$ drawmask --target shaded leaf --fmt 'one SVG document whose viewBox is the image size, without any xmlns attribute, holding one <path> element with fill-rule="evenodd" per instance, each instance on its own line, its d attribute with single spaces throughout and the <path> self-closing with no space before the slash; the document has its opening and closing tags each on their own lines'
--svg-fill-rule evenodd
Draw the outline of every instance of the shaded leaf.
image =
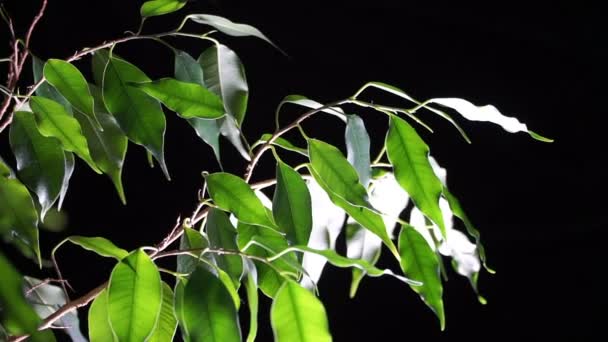
<svg viewBox="0 0 608 342">
<path fill-rule="evenodd" d="M 256 265 L 250 260 L 244 257 L 245 281 L 244 286 L 245 286 L 250 317 L 249 326 L 249 330 L 246 341 L 249 342 L 254 342 L 257 335 L 258 325 L 259 297 L 258 299 L 258 284 L 257 286 L 258 279 Z"/>
<path fill-rule="evenodd" d="M 174 313 L 179 325 L 181 334 L 184 341 L 190 341 L 189 337 L 188 332 L 185 327 L 184 313 L 185 313 L 184 306 L 184 291 L 187 281 L 186 279 L 182 278 L 177 278 L 176 281 L 174 293 L 174 300 L 173 304 L 174 308 Z"/>
<path fill-rule="evenodd" d="M 279 113 L 284 105 L 289 103 L 294 104 L 308 108 L 313 109 L 318 109 L 325 106 L 324 105 L 314 100 L 312 100 L 302 95 L 288 95 L 280 102 L 277 108 L 277 113 Z M 321 111 L 333 115 L 337 117 L 344 122 L 347 122 L 347 116 L 341 108 L 337 107 L 331 107 Z"/>
<path fill-rule="evenodd" d="M 184 233 L 180 240 L 180 250 L 191 249 L 197 249 L 201 251 L 204 249 L 209 247 L 209 242 L 206 237 L 199 232 L 191 228 L 184 227 Z M 187 255 L 179 255 L 177 258 L 177 272 L 183 274 L 188 274 L 194 271 L 199 263 L 196 259 L 191 256 Z M 206 259 L 211 258 L 208 254 L 202 257 Z"/>
<path fill-rule="evenodd" d="M 207 216 L 206 231 L 209 237 L 210 247 L 215 249 L 219 248 L 234 251 L 238 251 L 237 240 L 237 232 L 225 212 L 218 209 L 211 208 Z M 235 285 L 238 286 L 243 272 L 243 262 L 241 256 L 235 255 L 216 255 L 215 259 L 219 268 L 225 271 L 230 277 Z"/>
<path fill-rule="evenodd" d="M 174 294 L 170 286 L 163 282 L 162 285 L 163 292 L 162 299 L 162 304 L 160 314 L 157 325 L 152 335 L 147 341 L 150 342 L 159 342 L 172 341 L 177 328 L 177 320 L 174 313 L 174 306 L 173 302 L 174 298 Z"/>
<path fill-rule="evenodd" d="M 153 331 L 160 313 L 162 302 L 162 288 L 160 274 L 155 264 L 143 250 L 139 249 L 133 252 L 123 259 L 113 268 L 108 287 L 108 314 L 111 327 L 120 341 L 142 341 L 147 339 Z"/>
<path fill-rule="evenodd" d="M 271 322 L 276 342 L 284 341 L 289 342 L 304 342 L 308 341 L 313 342 L 332 341 L 325 309 L 321 301 L 310 292 L 293 281 L 287 281 L 278 292 L 271 308 Z"/>
<path fill-rule="evenodd" d="M 16 177 L 15 176 L 13 172 L 9 166 L 5 163 L 1 156 L 0 157 L 0 177 L 12 178 Z"/>
<path fill-rule="evenodd" d="M 58 205 L 57 206 L 58 210 L 62 209 L 63 202 L 67 193 L 69 187 L 69 183 L 75 167 L 75 159 L 73 153 L 64 151 L 64 171 L 65 169 L 64 176 L 62 186 L 59 197 Z"/>
<path fill-rule="evenodd" d="M 286 139 L 281 137 L 279 137 L 273 141 L 272 145 L 278 146 L 282 148 L 290 151 L 295 152 L 308 157 L 308 153 L 307 149 L 298 147 L 293 144 Z M 262 135 L 258 141 L 252 145 L 252 149 L 259 145 L 264 144 L 270 140 L 273 135 L 268 133 Z"/>
<path fill-rule="evenodd" d="M 355 169 L 359 177 L 359 181 L 366 189 L 371 178 L 370 138 L 363 121 L 359 116 L 349 114 L 345 132 L 345 137 L 347 152 L 347 160 Z"/>
<path fill-rule="evenodd" d="M 184 7 L 188 0 L 151 0 L 153 1 L 148 1 L 143 4 L 140 9 L 140 15 L 143 17 L 147 17 L 158 16 L 171 13 L 179 10 Z"/>
<path fill-rule="evenodd" d="M 205 86 L 204 79 L 203 71 L 201 66 L 191 55 L 184 51 L 178 50 L 175 51 L 174 66 L 174 74 L 176 79 L 183 82 L 187 82 L 197 84 L 201 86 Z"/>
<path fill-rule="evenodd" d="M 107 342 L 109 341 L 114 342 L 118 341 L 110 325 L 108 313 L 108 298 L 107 289 L 104 289 L 91 304 L 88 314 L 88 323 L 89 337 L 91 342 Z"/>
<path fill-rule="evenodd" d="M 429 148 L 412 127 L 405 121 L 395 116 L 391 116 L 389 131 L 386 138 L 386 148 L 389 159 L 394 168 L 395 177 L 400 185 L 409 195 L 416 206 L 430 219 L 439 227 L 444 237 L 446 230 L 439 204 L 439 198 L 442 192 L 443 185 L 434 172 L 428 160 Z"/>
<path fill-rule="evenodd" d="M 422 282 L 422 286 L 412 286 L 412 288 L 434 312 L 439 319 L 441 328 L 443 331 L 445 327 L 445 317 L 442 296 L 443 290 L 440 275 L 439 261 L 437 255 L 422 236 L 413 227 L 404 225 L 399 236 L 399 248 L 401 255 L 401 268 L 405 275 L 411 278 Z"/>
<path fill-rule="evenodd" d="M 52 86 L 48 82 L 44 81 L 36 90 L 36 95 L 51 99 L 63 105 L 70 114 L 72 111 L 72 107 L 68 100 L 62 95 Z M 34 82 L 36 83 L 40 81 L 44 75 L 43 70 L 46 61 L 44 61 L 35 56 L 32 56 L 32 62 L 33 74 Z"/>
<path fill-rule="evenodd" d="M 54 255 L 59 248 L 66 242 L 70 242 L 87 250 L 95 253 L 101 256 L 110 258 L 114 258 L 119 261 L 128 256 L 129 254 L 127 251 L 121 248 L 117 247 L 114 243 L 107 239 L 102 237 L 94 237 L 74 236 L 70 236 L 58 244 L 53 250 L 52 254 Z"/>
</svg>

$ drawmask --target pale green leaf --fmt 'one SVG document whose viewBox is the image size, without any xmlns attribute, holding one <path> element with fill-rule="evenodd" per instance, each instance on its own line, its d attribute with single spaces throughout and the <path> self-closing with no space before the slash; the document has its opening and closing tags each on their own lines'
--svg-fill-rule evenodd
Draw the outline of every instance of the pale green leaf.
<svg viewBox="0 0 608 342">
<path fill-rule="evenodd" d="M 347 153 L 347 160 L 356 170 L 359 178 L 359 182 L 366 188 L 368 186 L 371 176 L 370 138 L 363 121 L 359 116 L 349 114 L 345 132 L 345 137 Z"/>
<path fill-rule="evenodd" d="M 238 250 L 237 241 L 237 231 L 230 221 L 228 215 L 221 210 L 212 208 L 208 213 L 205 229 L 208 235 L 210 246 L 212 249 Z M 243 272 L 243 262 L 241 256 L 235 255 L 216 255 L 215 258 L 218 267 L 226 272 L 230 277 L 235 285 L 238 286 Z"/>
<path fill-rule="evenodd" d="M 187 4 L 188 0 L 151 0 L 153 1 L 148 1 L 143 4 L 140 9 L 140 15 L 143 17 L 147 17 L 158 16 L 168 14 L 179 10 Z"/>
<path fill-rule="evenodd" d="M 147 341 L 150 342 L 161 342 L 172 341 L 176 331 L 178 323 L 174 313 L 174 294 L 170 286 L 163 282 L 162 287 L 163 288 L 162 303 L 160 314 L 157 325 L 152 335 Z"/>
<path fill-rule="evenodd" d="M 299 173 L 283 162 L 277 162 L 276 175 L 277 182 L 273 199 L 273 215 L 279 230 L 285 233 L 288 240 L 292 245 L 307 245 L 309 240 L 312 228 L 312 213 L 311 198 L 306 184 Z"/>
<path fill-rule="evenodd" d="M 107 289 L 104 289 L 91 304 L 88 314 L 88 323 L 89 337 L 91 342 L 116 342 L 118 341 L 110 325 L 108 313 L 108 296 Z"/>
</svg>

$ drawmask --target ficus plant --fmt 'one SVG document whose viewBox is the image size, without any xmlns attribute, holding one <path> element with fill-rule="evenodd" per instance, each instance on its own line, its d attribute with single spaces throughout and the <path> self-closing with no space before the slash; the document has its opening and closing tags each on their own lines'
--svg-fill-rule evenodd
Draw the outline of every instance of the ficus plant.
<svg viewBox="0 0 608 342">
<path fill-rule="evenodd" d="M 489 272 L 479 233 L 446 183 L 446 171 L 429 155 L 429 148 L 417 131 L 432 130 L 419 116 L 423 110 L 449 120 L 466 141 L 470 140 L 451 114 L 467 120 L 496 123 L 509 132 L 526 132 L 534 139 L 550 142 L 514 118 L 502 115 L 493 105 L 478 106 L 459 98 L 438 98 L 419 101 L 394 86 L 375 81 L 363 85 L 351 96 L 325 105 L 300 95 L 288 95 L 276 106 L 276 130 L 251 140 L 240 129 L 247 124 L 248 85 L 244 68 L 236 53 L 220 41 L 224 35 L 256 37 L 283 51 L 255 27 L 208 14 L 188 14 L 174 30 L 158 33 L 144 33 L 146 20 L 183 9 L 186 0 L 157 0 L 144 2 L 141 7 L 141 25 L 136 32 L 79 51 L 67 58 L 40 60 L 30 48 L 31 37 L 46 8 L 45 0 L 23 38 L 18 37 L 11 16 L 2 8 L 2 16 L 12 36 L 12 55 L 2 60 L 8 69 L 0 111 L 0 133 L 8 135 L 14 160 L 7 155 L 0 159 L 0 235 L 40 267 L 54 267 L 57 276 L 50 280 L 21 275 L 4 254 L 0 252 L 0 337 L 12 341 L 54 341 L 54 332 L 69 335 L 75 342 L 88 340 L 81 331 L 79 318 L 87 317 L 89 341 L 172 341 L 177 334 L 187 341 L 253 341 L 257 337 L 259 293 L 273 300 L 269 318 L 276 341 L 331 341 L 328 320 L 316 286 L 325 265 L 352 269 L 351 298 L 364 277 L 393 277 L 415 292 L 437 317 L 440 329 L 444 329 L 443 282 L 448 264 L 468 280 L 477 293 L 477 277 L 483 266 Z M 176 222 L 161 242 L 127 251 L 104 237 L 68 236 L 47 255 L 40 255 L 38 228 L 53 210 L 60 210 L 76 164 L 107 176 L 116 188 L 117 198 L 126 204 L 121 175 L 128 146 L 141 145 L 169 179 L 164 153 L 165 115 L 178 115 L 212 149 L 218 164 L 216 170 L 201 170 L 203 181 L 192 214 Z M 106 281 L 79 298 L 69 299 L 68 274 L 62 274 L 55 254 L 67 242 L 116 262 Z M 121 45 L 137 40 L 154 40 L 174 52 L 173 64 L 174 74 L 154 80 L 119 52 Z M 303 124 L 322 114 L 335 117 L 335 131 L 344 132 L 345 151 L 307 133 Z M 221 171 L 220 135 L 233 145 L 243 158 L 243 173 L 234 174 Z M 385 135 L 370 137 L 363 119 L 355 114 L 358 108 L 371 109 L 386 117 L 388 125 Z M 276 177 L 252 182 L 260 158 L 269 152 L 275 157 Z M 170 39 L 193 39 L 206 47 L 198 58 L 173 47 Z M 385 105 L 367 97 L 371 88 L 394 96 L 402 106 Z M 400 266 L 400 270 L 380 269 L 376 265 L 381 253 L 388 253 Z M 335 241 L 340 234 L 346 234 L 346 256 L 336 252 Z M 280 118 L 287 105 L 301 109 L 295 120 Z M 246 332 L 241 329 L 239 311 L 246 305 L 249 316 Z M 156 262 L 168 258 L 176 259 L 175 269 L 160 268 Z M 372 139 L 384 142 L 379 152 L 369 150 Z M 29 86 L 21 83 L 30 69 L 35 83 Z M 79 68 L 90 66 L 93 78 L 87 80 Z M 170 275 L 174 281 L 164 282 L 160 272 Z"/>
</svg>

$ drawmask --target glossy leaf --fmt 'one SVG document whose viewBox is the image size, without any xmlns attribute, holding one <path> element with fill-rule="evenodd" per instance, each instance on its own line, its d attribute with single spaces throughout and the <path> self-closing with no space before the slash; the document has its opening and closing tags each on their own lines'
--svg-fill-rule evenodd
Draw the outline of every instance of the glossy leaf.
<svg viewBox="0 0 608 342">
<path fill-rule="evenodd" d="M 90 92 L 86 79 L 78 69 L 70 63 L 59 59 L 50 59 L 45 63 L 43 71 L 47 81 L 60 92 L 62 96 L 66 98 L 74 108 L 81 112 L 98 127 L 100 127 L 95 114 L 94 107 L 94 100 Z"/>
<path fill-rule="evenodd" d="M 179 10 L 186 5 L 188 0 L 151 0 L 153 1 L 148 1 L 143 4 L 140 9 L 140 15 L 143 17 L 147 17 L 158 16 L 171 13 Z"/>
<path fill-rule="evenodd" d="M 232 213 L 241 221 L 245 223 L 273 228 L 277 226 L 268 215 L 261 201 L 257 197 L 254 192 L 246 182 L 240 177 L 227 173 L 222 173 L 209 174 L 206 178 L 209 193 L 215 204 L 222 209 Z"/>
<path fill-rule="evenodd" d="M 246 340 L 248 342 L 255 342 L 258 328 L 258 313 L 259 309 L 258 286 L 257 282 L 258 282 L 257 270 L 255 264 L 249 259 L 244 259 L 245 279 L 244 285 L 246 290 L 250 319 L 249 324 L 249 331 Z"/>
<path fill-rule="evenodd" d="M 182 329 L 186 331 L 191 341 L 222 342 L 241 341 L 241 333 L 237 310 L 231 297 L 224 285 L 219 279 L 206 269 L 199 267 L 191 276 L 184 290 L 183 297 L 183 324 Z"/>
<path fill-rule="evenodd" d="M 41 216 L 43 220 L 47 212 L 59 198 L 62 189 L 65 173 L 65 156 L 59 141 L 55 138 L 42 136 L 39 132 L 33 114 L 26 112 L 15 112 L 10 128 L 9 141 L 17 163 L 17 170 L 19 177 L 27 187 L 35 193 L 41 206 Z"/>
<path fill-rule="evenodd" d="M 399 248 L 401 256 L 401 268 L 405 275 L 411 278 L 422 282 L 422 286 L 412 286 L 412 288 L 434 312 L 439 319 L 442 331 L 445 327 L 445 317 L 442 296 L 443 290 L 440 275 L 439 261 L 437 255 L 422 236 L 412 226 L 403 226 L 399 238 Z"/>
<path fill-rule="evenodd" d="M 205 87 L 203 71 L 201 66 L 191 55 L 184 51 L 177 50 L 175 51 L 174 66 L 174 71 L 175 79 L 183 82 L 187 82 L 200 85 Z"/>
<path fill-rule="evenodd" d="M 228 215 L 221 210 L 212 208 L 208 213 L 206 226 L 205 228 L 208 235 L 211 248 L 218 249 L 218 248 L 236 251 L 238 250 L 237 241 L 237 231 L 230 221 Z M 241 277 L 243 273 L 243 262 L 241 256 L 235 255 L 216 255 L 215 259 L 219 268 L 225 271 L 231 278 L 235 285 L 239 286 Z"/>
<path fill-rule="evenodd" d="M 160 313 L 162 301 L 162 286 L 159 272 L 155 264 L 144 251 L 140 249 L 133 252 L 123 259 L 114 268 L 111 275 L 108 288 L 108 315 L 112 329 L 120 341 L 142 341 L 147 339 L 153 331 Z"/>
<path fill-rule="evenodd" d="M 36 95 L 48 98 L 53 100 L 63 105 L 70 114 L 72 111 L 72 107 L 68 100 L 62 95 L 52 86 L 45 80 L 36 90 Z M 33 76 L 35 83 L 39 82 L 44 76 L 44 68 L 45 62 L 37 57 L 32 56 L 32 60 Z"/>
<path fill-rule="evenodd" d="M 276 342 L 315 342 L 332 341 L 328 323 L 327 314 L 322 302 L 309 291 L 292 281 L 287 281 L 280 289 L 271 307 L 271 322 Z"/>
<path fill-rule="evenodd" d="M 307 149 L 298 147 L 293 144 L 286 139 L 281 137 L 276 138 L 271 144 L 283 148 L 283 149 L 298 153 L 307 157 L 308 157 L 308 153 Z M 258 141 L 252 145 L 252 149 L 269 141 L 273 135 L 268 133 L 262 135 Z"/>
<path fill-rule="evenodd" d="M 73 152 L 88 164 L 96 173 L 101 173 L 92 159 L 90 153 L 87 141 L 83 134 L 79 122 L 68 113 L 62 105 L 52 100 L 36 96 L 31 96 L 31 106 L 36 116 L 40 133 L 44 136 L 57 138 L 66 151 Z"/>
<path fill-rule="evenodd" d="M 122 182 L 122 171 L 128 146 L 128 140 L 120 128 L 115 118 L 106 112 L 102 102 L 101 89 L 91 85 L 91 89 L 97 104 L 96 109 L 96 114 L 103 131 L 97 129 L 79 113 L 75 113 L 75 118 L 80 122 L 83 133 L 88 143 L 91 156 L 94 161 L 101 171 L 108 176 L 113 183 L 122 202 L 126 205 L 126 199 Z"/>
<path fill-rule="evenodd" d="M 67 194 L 67 191 L 69 187 L 69 183 L 72 175 L 75 168 L 75 159 L 73 153 L 64 151 L 64 171 L 65 169 L 61 190 L 59 195 L 59 199 L 57 207 L 59 211 L 63 207 L 63 202 Z"/>
<path fill-rule="evenodd" d="M 368 186 L 371 176 L 370 138 L 363 121 L 359 116 L 349 114 L 345 132 L 345 137 L 347 152 L 347 160 L 356 170 L 359 178 L 359 182 L 366 188 Z"/>
<path fill-rule="evenodd" d="M 395 116 L 391 116 L 389 130 L 386 140 L 387 153 L 390 161 L 394 168 L 395 177 L 400 185 L 409 195 L 417 207 L 430 219 L 439 227 L 444 237 L 446 229 L 439 204 L 439 198 L 442 192 L 443 186 L 433 170 L 428 160 L 429 148 L 412 127 L 405 121 Z"/>
<path fill-rule="evenodd" d="M 166 123 L 163 111 L 158 102 L 139 89 L 128 85 L 132 83 L 150 82 L 150 80 L 138 67 L 124 60 L 114 56 L 110 57 L 107 51 L 103 50 L 95 53 L 93 57 L 93 69 L 97 82 L 102 82 L 103 88 L 103 100 L 110 114 L 114 116 L 123 131 L 132 142 L 144 146 L 154 157 L 159 163 L 166 177 L 169 178 L 164 157 L 164 138 Z"/>
<path fill-rule="evenodd" d="M 252 36 L 259 38 L 267 42 L 280 51 L 284 53 L 282 50 L 271 41 L 260 31 L 256 28 L 250 25 L 232 22 L 228 19 L 219 16 L 204 14 L 193 14 L 186 17 L 200 24 L 212 26 L 219 31 L 228 35 L 237 37 Z"/>
<path fill-rule="evenodd" d="M 54 255 L 59 248 L 66 242 L 70 242 L 87 250 L 95 253 L 101 256 L 110 258 L 114 258 L 119 261 L 128 256 L 129 254 L 127 251 L 121 248 L 117 247 L 114 243 L 107 239 L 102 237 L 94 237 L 74 236 L 70 236 L 58 244 L 53 250 L 52 254 Z"/>
<path fill-rule="evenodd" d="M 181 333 L 182 340 L 187 342 L 191 340 L 190 339 L 184 323 L 185 322 L 184 317 L 185 310 L 184 309 L 184 291 L 187 281 L 185 278 L 176 278 L 176 282 L 174 290 L 174 299 L 173 303 L 175 316 L 178 322 L 179 329 Z"/>
<path fill-rule="evenodd" d="M 311 198 L 306 184 L 299 173 L 283 162 L 277 162 L 276 175 L 277 182 L 273 199 L 273 213 L 274 219 L 280 231 L 284 232 L 289 242 L 293 245 L 307 245 L 309 240 L 312 228 L 312 213 Z"/>
<path fill-rule="evenodd" d="M 32 199 L 26 187 L 16 179 L 8 179 L 4 177 L 0 177 L 0 210 L 0 235 L 7 237 L 14 244 L 27 246 L 27 250 L 31 251 L 39 263 L 41 262 L 39 243 L 39 234 L 37 226 L 38 222 L 38 215 Z"/>
<path fill-rule="evenodd" d="M 221 99 L 216 95 L 198 84 L 183 82 L 170 78 L 164 78 L 156 81 L 143 83 L 133 83 L 132 86 L 140 89 L 150 96 L 158 100 L 170 109 L 174 111 L 184 118 L 218 119 L 224 115 L 224 109 Z"/>
<path fill-rule="evenodd" d="M 162 285 L 163 292 L 162 299 L 162 304 L 159 318 L 155 329 L 152 335 L 147 341 L 150 342 L 161 342 L 172 341 L 177 328 L 177 320 L 174 313 L 174 306 L 173 302 L 174 298 L 174 294 L 170 286 L 163 282 Z"/>
<path fill-rule="evenodd" d="M 280 112 L 282 108 L 285 104 L 294 104 L 308 108 L 313 109 L 318 109 L 325 106 L 324 105 L 314 100 L 312 100 L 302 95 L 288 95 L 280 102 L 277 109 L 277 113 L 281 113 Z M 347 122 L 347 116 L 341 108 L 337 107 L 332 107 L 321 110 L 328 114 L 333 115 L 337 117 L 344 122 Z"/>
<path fill-rule="evenodd" d="M 180 250 L 191 249 L 196 249 L 202 252 L 204 249 L 209 247 L 209 242 L 206 237 L 199 232 L 191 228 L 184 227 L 184 233 L 180 240 Z M 177 258 L 177 272 L 181 274 L 188 274 L 192 272 L 197 268 L 198 260 L 189 255 L 179 255 Z M 208 259 L 210 257 L 206 255 L 202 258 Z"/>
<path fill-rule="evenodd" d="M 67 302 L 65 295 L 62 288 L 51 284 L 45 283 L 40 280 L 26 276 L 24 277 L 26 298 L 30 303 L 41 319 L 46 318 L 55 312 Z M 88 342 L 80 330 L 78 314 L 75 310 L 69 312 L 56 321 L 55 325 L 64 327 L 64 332 L 71 337 L 72 342 Z"/>
<path fill-rule="evenodd" d="M 88 321 L 89 337 L 91 342 L 114 342 L 118 341 L 110 325 L 108 314 L 108 296 L 107 289 L 104 289 L 91 304 L 88 314 Z"/>
</svg>

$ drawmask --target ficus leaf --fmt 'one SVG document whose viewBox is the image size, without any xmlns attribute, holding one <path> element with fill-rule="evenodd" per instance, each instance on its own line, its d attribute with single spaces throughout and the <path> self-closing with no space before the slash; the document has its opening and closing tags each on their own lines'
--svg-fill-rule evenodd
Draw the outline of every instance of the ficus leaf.
<svg viewBox="0 0 608 342">
<path fill-rule="evenodd" d="M 174 111 L 184 118 L 218 119 L 224 115 L 224 109 L 221 99 L 216 95 L 198 84 L 183 82 L 170 78 L 164 78 L 156 81 L 141 83 L 132 83 L 131 85 L 140 89 L 150 96 L 158 100 L 170 109 Z"/>
<path fill-rule="evenodd" d="M 114 268 L 111 274 L 108 289 L 108 316 L 112 330 L 120 341 L 142 341 L 147 339 L 155 328 L 162 304 L 162 285 L 159 272 L 155 264 L 143 250 L 138 249 L 120 261 Z"/>
<path fill-rule="evenodd" d="M 272 143 L 272 145 L 278 146 L 286 150 L 292 151 L 308 157 L 308 153 L 307 149 L 298 147 L 296 146 L 286 139 L 281 137 L 277 137 Z M 262 135 L 257 142 L 252 145 L 252 149 L 269 141 L 273 135 L 268 133 Z"/>
<path fill-rule="evenodd" d="M 391 116 L 389 131 L 386 138 L 386 146 L 388 157 L 394 168 L 395 177 L 400 185 L 409 195 L 416 206 L 430 219 L 438 226 L 444 236 L 446 230 L 439 204 L 439 198 L 442 192 L 443 185 L 434 172 L 428 160 L 429 148 L 412 127 L 405 121 L 395 116 Z"/>
<path fill-rule="evenodd" d="M 221 210 L 212 208 L 208 213 L 206 225 L 205 229 L 208 235 L 211 248 L 220 248 L 228 250 L 238 250 L 237 241 L 237 231 L 230 221 L 227 214 Z M 241 257 L 237 255 L 216 255 L 215 259 L 219 268 L 225 271 L 231 278 L 235 285 L 239 286 L 241 277 L 243 273 L 243 262 Z"/>
<path fill-rule="evenodd" d="M 151 0 L 153 1 L 148 1 L 143 4 L 140 9 L 140 15 L 143 17 L 147 17 L 158 16 L 168 14 L 179 10 L 186 5 L 188 0 Z"/>
<path fill-rule="evenodd" d="M 130 254 L 125 250 L 116 246 L 116 245 L 108 239 L 101 237 L 70 236 L 58 244 L 52 251 L 53 256 L 64 243 L 69 242 L 104 257 L 113 258 L 119 261 L 128 256 Z"/>
<path fill-rule="evenodd" d="M 200 250 L 199 255 L 204 249 L 209 247 L 209 242 L 206 236 L 191 228 L 184 227 L 184 233 L 180 240 L 180 250 L 193 249 Z M 188 274 L 192 272 L 196 269 L 198 263 L 196 259 L 188 255 L 179 255 L 177 258 L 177 272 L 183 274 Z M 212 258 L 209 254 L 202 257 L 206 259 Z"/>
<path fill-rule="evenodd" d="M 63 105 L 70 114 L 72 111 L 72 107 L 68 100 L 62 95 L 52 86 L 45 80 L 36 90 L 36 95 L 48 98 L 53 100 Z M 32 56 L 32 62 L 33 74 L 34 82 L 36 83 L 40 81 L 44 75 L 44 69 L 45 61 L 42 60 L 35 56 Z"/>
<path fill-rule="evenodd" d="M 107 289 L 104 289 L 91 304 L 88 314 L 88 323 L 89 337 L 91 342 L 114 342 L 118 341 L 110 325 L 108 314 L 108 298 Z"/>
<path fill-rule="evenodd" d="M 345 137 L 347 152 L 347 160 L 355 169 L 359 177 L 359 182 L 366 188 L 371 178 L 370 138 L 363 121 L 359 116 L 349 114 L 345 132 Z"/>
<path fill-rule="evenodd" d="M 246 290 L 247 300 L 250 315 L 249 330 L 246 341 L 249 342 L 254 342 L 257 335 L 258 325 L 258 312 L 259 308 L 258 287 L 258 279 L 256 266 L 250 259 L 244 259 L 245 280 L 244 285 Z"/>
<path fill-rule="evenodd" d="M 281 113 L 280 112 L 282 108 L 285 104 L 294 104 L 308 108 L 313 109 L 318 109 L 324 106 L 324 105 L 314 100 L 308 98 L 302 95 L 288 95 L 280 102 L 277 108 L 277 113 Z M 337 107 L 332 107 L 321 110 L 323 112 L 338 117 L 342 122 L 347 122 L 347 116 L 341 108 Z"/>
<path fill-rule="evenodd" d="M 271 308 L 271 322 L 276 342 L 313 342 L 332 341 L 326 312 L 322 302 L 309 291 L 292 281 L 287 281 L 278 292 Z"/>
<path fill-rule="evenodd" d="M 75 168 L 75 159 L 73 153 L 64 150 L 64 170 L 65 170 L 61 189 L 58 203 L 57 207 L 59 211 L 62 208 L 64 200 L 67 194 L 67 191 L 69 187 L 69 183 L 72 175 Z"/>
<path fill-rule="evenodd" d="M 163 282 L 162 285 L 163 292 L 161 309 L 157 325 L 153 333 L 147 341 L 150 342 L 159 342 L 172 341 L 177 328 L 177 320 L 174 313 L 174 294 L 170 286 Z"/>
</svg>

